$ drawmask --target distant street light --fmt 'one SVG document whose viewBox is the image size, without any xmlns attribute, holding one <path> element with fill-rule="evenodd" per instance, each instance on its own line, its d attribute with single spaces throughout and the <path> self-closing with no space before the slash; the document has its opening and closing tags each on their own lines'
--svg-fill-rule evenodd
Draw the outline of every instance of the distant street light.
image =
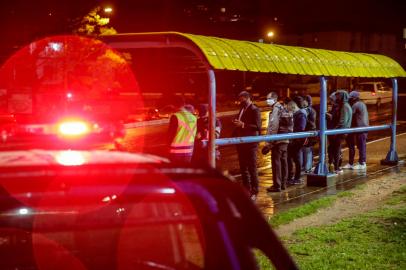
<svg viewBox="0 0 406 270">
<path fill-rule="evenodd" d="M 275 32 L 273 31 L 268 31 L 266 35 L 269 41 L 269 43 L 270 43 L 272 44 L 275 37 Z"/>
<path fill-rule="evenodd" d="M 110 7 L 106 7 L 105 9 L 104 7 L 104 12 L 107 13 L 112 13 L 113 11 L 114 10 Z"/>
<path fill-rule="evenodd" d="M 270 31 L 267 33 L 267 37 L 270 38 L 274 37 L 275 33 L 272 31 Z"/>
</svg>

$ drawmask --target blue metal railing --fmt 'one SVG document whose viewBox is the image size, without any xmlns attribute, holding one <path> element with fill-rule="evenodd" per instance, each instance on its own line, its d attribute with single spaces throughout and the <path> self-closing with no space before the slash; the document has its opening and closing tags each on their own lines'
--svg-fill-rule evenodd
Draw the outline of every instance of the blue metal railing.
<svg viewBox="0 0 406 270">
<path fill-rule="evenodd" d="M 255 136 L 237 137 L 216 139 L 215 144 L 219 146 L 224 146 L 229 145 L 249 143 L 268 142 L 282 140 L 289 140 L 303 138 L 314 137 L 320 135 L 320 131 L 307 131 L 305 132 L 301 132 L 281 134 L 269 135 Z M 386 129 L 391 129 L 391 125 L 381 125 L 379 126 L 374 126 L 354 128 L 340 129 L 326 130 L 324 135 L 332 135 L 345 134 L 365 132 L 385 130 Z M 203 145 L 207 145 L 207 141 L 205 141 Z"/>
<path fill-rule="evenodd" d="M 394 77 L 392 80 L 393 87 L 392 98 L 392 123 L 383 125 L 375 126 L 352 128 L 327 130 L 326 127 L 327 99 L 327 81 L 325 77 L 321 75 L 320 80 L 321 89 L 320 90 L 320 109 L 319 116 L 320 122 L 318 131 L 308 131 L 304 132 L 257 136 L 238 137 L 215 139 L 212 144 L 208 144 L 208 141 L 203 142 L 205 146 L 209 145 L 212 150 L 215 145 L 221 146 L 239 144 L 249 143 L 268 142 L 282 140 L 287 140 L 311 137 L 319 136 L 319 161 L 313 174 L 322 175 L 328 175 L 328 170 L 325 162 L 326 154 L 326 146 L 327 136 L 334 135 L 366 132 L 383 130 L 387 129 L 391 129 L 391 146 L 385 160 L 382 161 L 383 164 L 390 164 L 399 162 L 396 150 L 396 130 L 397 108 L 397 98 L 398 88 L 397 81 Z M 215 112 L 211 111 L 211 121 Z M 210 97 L 213 99 L 213 92 Z"/>
</svg>

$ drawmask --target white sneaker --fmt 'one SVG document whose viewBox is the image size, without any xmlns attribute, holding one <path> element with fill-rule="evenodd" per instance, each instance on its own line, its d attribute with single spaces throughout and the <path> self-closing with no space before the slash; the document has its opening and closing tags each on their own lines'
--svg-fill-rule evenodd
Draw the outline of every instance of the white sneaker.
<svg viewBox="0 0 406 270">
<path fill-rule="evenodd" d="M 344 172 L 341 168 L 337 170 L 334 172 L 337 174 L 343 174 Z"/>
<path fill-rule="evenodd" d="M 346 169 L 350 170 L 353 169 L 354 166 L 348 163 L 347 165 L 346 163 L 346 165 L 342 167 L 342 169 Z"/>
<path fill-rule="evenodd" d="M 367 167 L 365 163 L 363 164 L 357 164 L 353 166 L 353 170 L 366 170 Z"/>
</svg>

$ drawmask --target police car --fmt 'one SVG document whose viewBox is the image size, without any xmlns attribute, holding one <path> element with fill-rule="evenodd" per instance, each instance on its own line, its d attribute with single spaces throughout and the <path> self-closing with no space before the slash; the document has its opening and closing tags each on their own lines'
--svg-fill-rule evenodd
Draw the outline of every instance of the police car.
<svg viewBox="0 0 406 270">
<path fill-rule="evenodd" d="M 166 159 L 149 155 L 107 151 L 72 151 L 27 150 L 0 152 L 0 269 L 8 270 L 15 269 L 128 269 L 258 269 L 254 251 L 259 250 L 274 263 L 276 269 L 298 269 L 259 211 L 242 188 L 211 169 L 172 166 Z"/>
</svg>

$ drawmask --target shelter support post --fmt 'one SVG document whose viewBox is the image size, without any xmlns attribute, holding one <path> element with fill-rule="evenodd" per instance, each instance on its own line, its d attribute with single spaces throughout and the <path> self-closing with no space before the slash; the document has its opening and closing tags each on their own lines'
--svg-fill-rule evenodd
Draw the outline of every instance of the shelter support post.
<svg viewBox="0 0 406 270">
<path fill-rule="evenodd" d="M 392 78 L 392 84 L 393 88 L 392 95 L 392 113 L 391 136 L 391 140 L 390 149 L 385 159 L 380 161 L 382 165 L 397 165 L 399 160 L 398 159 L 398 155 L 396 149 L 396 126 L 397 114 L 398 92 L 398 83 L 396 78 Z"/>
<path fill-rule="evenodd" d="M 327 140 L 326 129 L 326 123 L 327 101 L 327 80 L 324 76 L 320 76 L 320 101 L 319 124 L 319 146 L 320 144 L 319 151 L 319 161 L 313 173 L 307 176 L 307 186 L 328 186 L 328 181 L 331 177 L 328 171 L 325 160 L 326 156 L 326 144 Z"/>
<path fill-rule="evenodd" d="M 215 143 L 216 113 L 216 83 L 215 74 L 213 69 L 209 69 L 208 71 L 209 101 L 209 127 L 208 150 L 208 163 L 211 167 L 215 168 L 216 166 L 215 151 Z"/>
</svg>

